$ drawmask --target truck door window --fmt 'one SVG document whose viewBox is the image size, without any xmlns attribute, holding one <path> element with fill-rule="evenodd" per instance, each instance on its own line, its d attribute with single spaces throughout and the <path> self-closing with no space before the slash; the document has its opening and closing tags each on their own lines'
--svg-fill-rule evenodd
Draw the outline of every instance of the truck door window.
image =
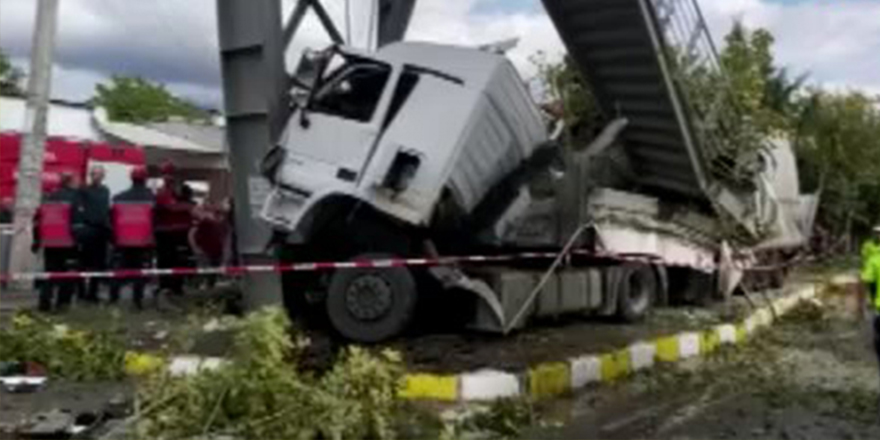
<svg viewBox="0 0 880 440">
<path fill-rule="evenodd" d="M 362 122 L 369 122 L 375 112 L 391 73 L 390 67 L 378 63 L 358 62 L 343 65 L 329 74 L 315 95 L 310 105 L 310 110 L 315 112 L 333 115 Z"/>
<path fill-rule="evenodd" d="M 404 70 L 396 87 L 386 116 L 382 126 L 383 130 L 391 124 L 409 97 L 419 80 L 419 74 L 408 70 Z"/>
</svg>

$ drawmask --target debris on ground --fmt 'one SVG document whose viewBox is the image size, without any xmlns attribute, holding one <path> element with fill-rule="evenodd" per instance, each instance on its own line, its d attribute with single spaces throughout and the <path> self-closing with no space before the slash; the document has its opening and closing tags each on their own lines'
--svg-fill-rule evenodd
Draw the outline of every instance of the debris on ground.
<svg viewBox="0 0 880 440">
<path fill-rule="evenodd" d="M 46 377 L 17 376 L 4 376 L 0 378 L 0 383 L 2 383 L 3 389 L 11 393 L 25 393 L 34 392 L 45 386 L 47 379 Z"/>
<path fill-rule="evenodd" d="M 826 310 L 820 300 L 816 299 L 810 299 L 801 302 L 788 312 L 783 319 L 788 322 L 795 323 L 800 323 L 807 324 L 819 330 L 825 328 L 828 324 L 829 318 L 826 314 Z"/>
<path fill-rule="evenodd" d="M 57 410 L 37 414 L 18 428 L 18 436 L 28 439 L 63 438 L 69 438 L 73 433 L 75 419 L 74 415 L 67 411 Z"/>
<path fill-rule="evenodd" d="M 37 391 L 45 385 L 48 379 L 45 367 L 35 362 L 5 361 L 0 362 L 0 383 L 5 391 L 12 393 L 25 393 Z"/>
<path fill-rule="evenodd" d="M 440 416 L 444 424 L 443 437 L 451 439 L 503 439 L 518 438 L 524 428 L 538 424 L 537 413 L 533 402 L 525 398 L 507 398 L 484 404 L 472 404 L 445 412 Z"/>
</svg>

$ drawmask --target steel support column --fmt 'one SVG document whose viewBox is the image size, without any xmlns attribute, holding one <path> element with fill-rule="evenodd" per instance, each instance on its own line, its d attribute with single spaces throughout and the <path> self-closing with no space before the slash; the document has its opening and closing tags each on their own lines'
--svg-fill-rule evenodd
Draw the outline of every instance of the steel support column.
<svg viewBox="0 0 880 440">
<path fill-rule="evenodd" d="M 394 42 L 402 40 L 405 35 L 407 29 L 415 6 L 416 0 L 379 0 L 379 5 L 378 48 Z"/>
<path fill-rule="evenodd" d="M 259 173 L 260 160 L 277 139 L 283 127 L 287 104 L 286 97 L 287 74 L 284 62 L 284 37 L 280 0 L 217 0 L 218 25 L 228 142 L 230 150 L 237 250 L 244 264 L 257 264 L 274 262 L 275 258 L 265 252 L 272 230 L 257 217 L 270 185 Z M 282 295 L 280 277 L 276 274 L 246 275 L 243 286 L 246 306 L 250 308 L 260 305 L 281 302 Z"/>
</svg>

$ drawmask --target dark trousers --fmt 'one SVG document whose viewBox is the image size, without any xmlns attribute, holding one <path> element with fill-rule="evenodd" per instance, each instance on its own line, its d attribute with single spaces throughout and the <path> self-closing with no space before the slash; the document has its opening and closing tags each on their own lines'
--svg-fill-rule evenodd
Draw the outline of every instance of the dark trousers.
<svg viewBox="0 0 880 440">
<path fill-rule="evenodd" d="M 878 363 L 880 363 L 880 311 L 877 311 L 874 320 L 873 324 L 874 336 L 874 346 L 876 355 L 878 359 Z"/>
<path fill-rule="evenodd" d="M 168 231 L 158 232 L 155 234 L 156 240 L 157 264 L 159 268 L 192 267 L 191 253 L 187 235 L 189 231 Z M 182 295 L 183 293 L 184 278 L 179 276 L 164 276 L 159 279 L 159 288 L 170 290 L 173 294 Z"/>
<path fill-rule="evenodd" d="M 45 312 L 51 311 L 53 307 L 53 302 L 56 310 L 61 310 L 65 309 L 70 305 L 73 293 L 76 287 L 76 280 L 46 280 L 41 283 L 39 298 L 39 310 Z M 44 250 L 44 267 L 46 272 L 62 272 L 72 270 L 73 266 L 70 261 L 75 259 L 77 255 L 76 249 L 58 249 L 48 248 Z"/>
<path fill-rule="evenodd" d="M 139 269 L 147 267 L 150 260 L 149 250 L 136 248 L 124 248 L 119 250 L 118 269 Z M 133 302 L 137 308 L 141 308 L 143 299 L 145 286 L 147 281 L 146 278 L 134 278 L 132 279 L 122 279 L 116 280 L 111 284 L 110 297 L 110 301 L 114 303 L 118 301 L 121 288 L 126 284 L 131 283 L 133 286 Z"/>
<path fill-rule="evenodd" d="M 84 270 L 91 271 L 103 271 L 107 269 L 107 253 L 109 237 L 107 232 L 96 228 L 91 228 L 84 233 L 80 243 L 80 262 Z M 86 281 L 82 291 L 83 299 L 88 301 L 97 302 L 99 285 L 102 280 L 95 278 Z"/>
</svg>

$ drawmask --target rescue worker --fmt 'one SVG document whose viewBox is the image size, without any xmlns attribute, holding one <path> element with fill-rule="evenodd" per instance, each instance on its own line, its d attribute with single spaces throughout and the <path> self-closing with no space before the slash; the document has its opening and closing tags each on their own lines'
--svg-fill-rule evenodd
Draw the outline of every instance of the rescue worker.
<svg viewBox="0 0 880 440">
<path fill-rule="evenodd" d="M 861 277 L 869 296 L 874 294 L 877 289 L 876 282 L 873 278 L 871 271 L 870 261 L 873 256 L 880 255 L 880 225 L 877 225 L 872 228 L 872 236 L 862 244 L 860 252 L 861 260 Z"/>
<path fill-rule="evenodd" d="M 61 176 L 60 188 L 47 196 L 37 213 L 34 220 L 32 252 L 36 252 L 43 248 L 44 268 L 46 272 L 64 272 L 77 268 L 77 251 L 75 237 L 79 234 L 82 227 L 82 220 L 78 194 L 75 188 L 74 174 L 65 171 Z M 51 312 L 54 305 L 55 311 L 63 311 L 69 307 L 77 281 L 61 279 L 57 280 L 47 280 L 41 283 L 39 297 L 38 309 L 43 312 Z"/>
<path fill-rule="evenodd" d="M 860 251 L 863 267 L 869 256 L 875 253 L 880 253 L 880 225 L 877 225 L 872 228 L 872 234 L 870 238 L 864 242 Z"/>
<path fill-rule="evenodd" d="M 194 207 L 193 203 L 184 199 L 183 186 L 177 181 L 175 168 L 172 162 L 165 162 L 161 167 L 161 172 L 163 176 L 163 185 L 156 194 L 155 215 L 155 232 L 158 268 L 188 267 L 192 265 L 189 255 L 189 247 L 188 234 L 193 223 L 192 212 Z M 183 294 L 183 278 L 175 276 L 160 277 L 159 284 L 160 293 L 165 292 L 178 296 Z"/>
<path fill-rule="evenodd" d="M 148 174 L 145 167 L 135 167 L 130 174 L 132 184 L 129 189 L 113 197 L 112 218 L 113 243 L 118 254 L 118 264 L 121 269 L 139 269 L 148 266 L 154 242 L 153 219 L 153 210 L 155 202 L 155 198 L 152 192 L 146 185 Z M 146 283 L 146 278 L 136 278 L 131 281 L 133 285 L 133 304 L 138 309 L 143 309 L 143 296 Z M 120 290 L 128 280 L 118 280 L 111 285 L 110 298 L 111 303 L 118 303 Z"/>
<path fill-rule="evenodd" d="M 80 262 L 83 269 L 98 272 L 107 269 L 107 253 L 110 236 L 110 191 L 104 183 L 105 171 L 103 167 L 97 166 L 91 169 L 89 173 L 90 183 L 79 190 L 80 194 L 84 227 L 79 241 L 80 251 Z M 85 291 L 81 292 L 83 300 L 94 303 L 98 302 L 99 279 L 91 279 L 86 282 Z"/>
<path fill-rule="evenodd" d="M 222 265 L 228 231 L 228 225 L 225 221 L 228 216 L 219 205 L 212 203 L 206 203 L 194 211 L 195 225 L 190 233 L 190 246 L 200 258 L 202 266 L 209 267 L 217 267 Z M 208 275 L 204 279 L 209 289 L 215 286 L 217 275 Z"/>
<path fill-rule="evenodd" d="M 862 260 L 861 279 L 865 285 L 869 307 L 873 312 L 871 315 L 872 322 L 875 353 L 880 364 L 880 248 L 869 249 L 866 253 L 865 248 L 869 245 L 870 241 L 863 245 L 862 250 L 863 262 Z M 880 226 L 875 226 L 873 230 L 874 236 L 870 239 L 875 243 L 880 242 Z M 859 313 L 863 309 L 859 307 Z"/>
</svg>

